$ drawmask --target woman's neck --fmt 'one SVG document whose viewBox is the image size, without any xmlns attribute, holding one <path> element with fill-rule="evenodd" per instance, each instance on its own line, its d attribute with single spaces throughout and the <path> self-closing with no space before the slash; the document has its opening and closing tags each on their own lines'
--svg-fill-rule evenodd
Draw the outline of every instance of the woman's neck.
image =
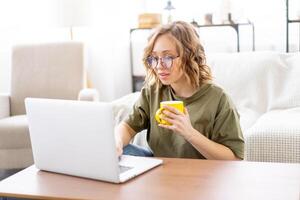
<svg viewBox="0 0 300 200">
<path fill-rule="evenodd" d="M 176 95 L 180 97 L 187 98 L 193 95 L 197 90 L 198 89 L 194 87 L 190 84 L 184 83 L 186 84 L 171 84 L 171 86 Z"/>
</svg>

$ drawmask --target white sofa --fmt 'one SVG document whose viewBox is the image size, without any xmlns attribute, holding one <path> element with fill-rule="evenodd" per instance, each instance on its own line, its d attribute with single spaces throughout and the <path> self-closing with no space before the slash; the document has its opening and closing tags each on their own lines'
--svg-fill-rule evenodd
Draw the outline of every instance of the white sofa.
<svg viewBox="0 0 300 200">
<path fill-rule="evenodd" d="M 211 54 L 207 55 L 208 64 L 212 69 L 215 83 L 224 88 L 233 100 L 239 112 L 241 125 L 245 139 L 245 160 L 252 161 L 279 162 L 300 163 L 300 53 L 257 52 L 249 52 L 245 53 L 225 53 Z M 133 93 L 113 102 L 115 106 L 116 123 L 120 122 L 130 111 L 134 102 L 140 93 Z M 147 145 L 144 132 L 135 137 L 134 142 L 141 145 Z M 135 71 L 141 71 L 140 69 Z"/>
</svg>

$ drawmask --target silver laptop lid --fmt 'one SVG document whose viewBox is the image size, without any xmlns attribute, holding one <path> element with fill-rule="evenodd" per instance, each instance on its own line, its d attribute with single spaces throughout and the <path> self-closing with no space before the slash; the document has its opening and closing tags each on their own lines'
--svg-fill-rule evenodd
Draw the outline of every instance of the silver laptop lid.
<svg viewBox="0 0 300 200">
<path fill-rule="evenodd" d="M 26 110 L 29 126 L 30 135 L 35 165 L 40 169 L 50 171 L 72 175 L 114 182 L 119 182 L 119 178 L 118 159 L 115 146 L 113 112 L 111 104 L 100 102 L 88 102 L 65 100 L 44 99 L 32 98 L 26 98 L 25 101 Z"/>
</svg>

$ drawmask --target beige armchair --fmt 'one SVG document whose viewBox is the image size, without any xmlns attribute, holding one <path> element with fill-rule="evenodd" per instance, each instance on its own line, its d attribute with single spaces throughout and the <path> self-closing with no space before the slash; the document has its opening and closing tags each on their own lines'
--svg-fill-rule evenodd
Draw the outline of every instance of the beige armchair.
<svg viewBox="0 0 300 200">
<path fill-rule="evenodd" d="M 0 94 L 0 170 L 14 169 L 18 169 L 26 167 L 32 164 L 33 160 L 28 127 L 25 112 L 24 99 L 27 97 L 34 97 L 60 99 L 77 99 L 80 92 L 84 85 L 84 71 L 83 44 L 78 42 L 65 42 L 61 43 L 54 43 L 16 46 L 12 49 L 11 82 L 11 91 L 10 95 Z M 90 100 L 96 91 L 90 90 L 86 92 L 81 92 L 80 98 Z"/>
</svg>

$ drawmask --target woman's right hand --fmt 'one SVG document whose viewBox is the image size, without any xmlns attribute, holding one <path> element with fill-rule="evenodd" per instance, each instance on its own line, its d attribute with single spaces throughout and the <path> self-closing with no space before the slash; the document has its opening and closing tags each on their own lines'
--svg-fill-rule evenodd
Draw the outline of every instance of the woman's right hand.
<svg viewBox="0 0 300 200">
<path fill-rule="evenodd" d="M 116 137 L 116 145 L 117 155 L 120 157 L 123 153 L 123 144 L 121 140 L 117 135 Z"/>
<path fill-rule="evenodd" d="M 127 145 L 135 134 L 135 131 L 128 125 L 124 122 L 122 122 L 117 126 L 116 126 L 115 130 L 115 134 L 116 148 L 118 156 L 121 156 L 123 153 L 123 147 Z"/>
</svg>

